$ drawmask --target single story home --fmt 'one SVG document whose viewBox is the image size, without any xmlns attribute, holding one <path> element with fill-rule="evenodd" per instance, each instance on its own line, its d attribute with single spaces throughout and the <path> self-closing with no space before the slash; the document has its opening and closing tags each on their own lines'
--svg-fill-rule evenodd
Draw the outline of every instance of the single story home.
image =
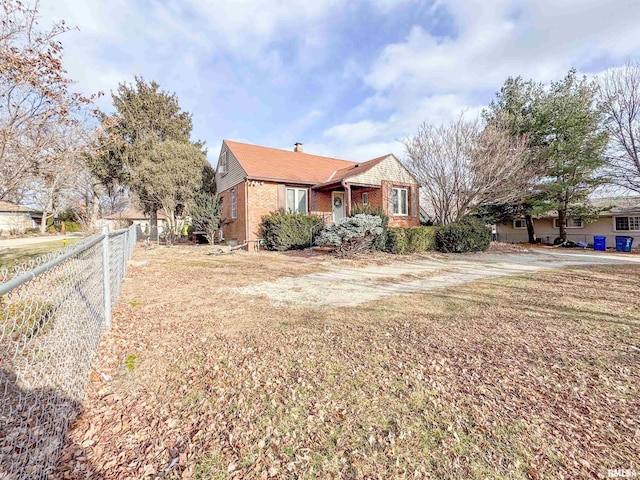
<svg viewBox="0 0 640 480">
<path fill-rule="evenodd" d="M 567 218 L 566 223 L 568 240 L 590 244 L 594 242 L 594 236 L 605 236 L 607 248 L 616 248 L 615 236 L 626 236 L 633 237 L 633 248 L 640 248 L 640 196 L 622 197 L 595 198 L 590 201 L 594 207 L 605 209 L 596 221 L 588 223 L 579 218 Z M 498 241 L 513 243 L 524 243 L 529 242 L 525 219 L 516 219 L 496 226 Z M 559 229 L 557 212 L 550 212 L 545 215 L 533 220 L 536 236 L 544 243 L 552 244 L 559 235 Z"/>
<path fill-rule="evenodd" d="M 114 222 L 123 222 L 129 225 L 138 225 L 138 235 L 150 235 L 150 216 L 146 214 L 140 209 L 130 209 L 125 211 L 105 216 L 104 219 Z M 158 234 L 162 235 L 164 231 L 164 224 L 167 217 L 163 211 L 158 211 L 157 216 L 157 222 Z"/>
<path fill-rule="evenodd" d="M 5 201 L 0 201 L 0 235 L 5 235 L 22 234 L 28 229 L 38 228 L 38 221 L 41 217 L 40 213 L 30 208 Z"/>
<path fill-rule="evenodd" d="M 225 240 L 240 243 L 257 241 L 261 236 L 262 217 L 279 209 L 317 215 L 323 218 L 326 223 L 331 223 L 350 215 L 352 206 L 356 203 L 382 208 L 389 217 L 389 226 L 419 226 L 420 216 L 418 183 L 394 155 L 389 154 L 361 163 L 303 153 L 302 144 L 296 143 L 293 151 L 289 151 L 223 140 L 215 176 L 217 191 L 222 200 L 222 232 Z"/>
</svg>

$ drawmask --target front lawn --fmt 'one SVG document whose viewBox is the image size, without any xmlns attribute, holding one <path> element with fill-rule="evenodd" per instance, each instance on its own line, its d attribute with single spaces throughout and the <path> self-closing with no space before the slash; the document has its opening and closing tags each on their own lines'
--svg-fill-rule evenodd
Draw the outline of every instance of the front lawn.
<svg viewBox="0 0 640 480">
<path fill-rule="evenodd" d="M 57 239 L 41 243 L 31 244 L 20 246 L 2 248 L 0 251 L 0 268 L 11 268 L 19 264 L 41 256 L 56 250 L 62 249 L 66 246 L 70 246 L 83 239 L 80 237 L 61 237 Z"/>
<path fill-rule="evenodd" d="M 634 266 L 583 267 L 479 281 L 443 290 L 388 297 L 353 307 L 275 305 L 269 298 L 241 295 L 233 287 L 354 265 L 353 261 L 270 253 L 206 257 L 201 249 L 176 247 L 137 251 L 125 282 L 111 332 L 104 337 L 83 413 L 72 429 L 57 473 L 65 478 L 81 478 L 85 475 L 107 478 L 459 478 L 606 478 L 608 468 L 640 469 L 640 294 L 640 267 Z M 380 279 L 396 286 L 399 279 Z"/>
</svg>

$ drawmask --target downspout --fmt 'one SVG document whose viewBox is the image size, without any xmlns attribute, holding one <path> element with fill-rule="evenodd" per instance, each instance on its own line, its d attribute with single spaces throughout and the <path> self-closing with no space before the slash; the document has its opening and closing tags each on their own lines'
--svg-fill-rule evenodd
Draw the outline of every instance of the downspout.
<svg viewBox="0 0 640 480">
<path fill-rule="evenodd" d="M 249 241 L 250 232 L 249 234 L 249 227 L 248 204 L 248 190 L 249 186 L 248 181 L 248 177 L 245 177 L 245 203 L 244 207 L 245 213 L 245 242 Z"/>
</svg>

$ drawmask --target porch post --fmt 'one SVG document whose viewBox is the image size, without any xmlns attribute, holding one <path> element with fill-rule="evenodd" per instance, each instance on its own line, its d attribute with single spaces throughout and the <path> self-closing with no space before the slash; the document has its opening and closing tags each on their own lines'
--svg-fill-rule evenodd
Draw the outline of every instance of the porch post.
<svg viewBox="0 0 640 480">
<path fill-rule="evenodd" d="M 351 210 L 351 188 L 349 184 L 345 182 L 344 186 L 345 190 L 345 216 L 350 216 Z"/>
</svg>

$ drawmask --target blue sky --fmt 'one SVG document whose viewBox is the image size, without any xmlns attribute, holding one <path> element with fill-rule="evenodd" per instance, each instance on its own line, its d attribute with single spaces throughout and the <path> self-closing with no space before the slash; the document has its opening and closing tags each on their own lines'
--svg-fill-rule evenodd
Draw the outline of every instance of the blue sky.
<svg viewBox="0 0 640 480">
<path fill-rule="evenodd" d="M 193 137 L 207 142 L 210 160 L 214 165 L 223 138 L 290 150 L 298 140 L 304 144 L 305 152 L 361 161 L 387 153 L 404 154 L 398 140 L 414 132 L 421 122 L 441 123 L 461 114 L 475 118 L 510 74 L 547 82 L 562 77 L 570 67 L 590 76 L 623 64 L 627 58 L 640 58 L 640 3 L 636 0 L 442 0 L 166 0 L 41 0 L 42 24 L 62 19 L 79 28 L 62 36 L 65 66 L 82 93 L 110 92 L 122 81 L 131 82 L 136 74 L 158 82 L 164 90 L 176 93 L 183 108 L 193 114 Z M 104 111 L 112 108 L 109 94 L 98 101 Z"/>
</svg>

